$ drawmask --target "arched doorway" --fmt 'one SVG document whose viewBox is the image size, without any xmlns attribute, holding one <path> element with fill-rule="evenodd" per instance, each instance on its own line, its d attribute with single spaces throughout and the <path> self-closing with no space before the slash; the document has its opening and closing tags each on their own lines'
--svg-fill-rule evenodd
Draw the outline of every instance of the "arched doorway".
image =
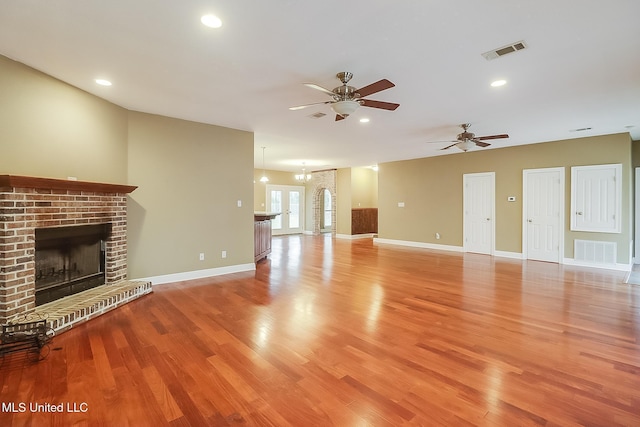
<svg viewBox="0 0 640 427">
<path fill-rule="evenodd" d="M 335 235 L 336 231 L 336 169 L 320 171 L 313 171 L 312 176 L 313 193 L 312 200 L 312 212 L 313 234 L 317 235 L 323 232 L 330 232 Z"/>
<path fill-rule="evenodd" d="M 313 202 L 314 206 L 314 234 L 327 233 L 335 233 L 336 229 L 335 225 L 336 219 L 336 211 L 335 194 L 328 188 L 324 187 L 320 187 L 316 189 Z"/>
</svg>

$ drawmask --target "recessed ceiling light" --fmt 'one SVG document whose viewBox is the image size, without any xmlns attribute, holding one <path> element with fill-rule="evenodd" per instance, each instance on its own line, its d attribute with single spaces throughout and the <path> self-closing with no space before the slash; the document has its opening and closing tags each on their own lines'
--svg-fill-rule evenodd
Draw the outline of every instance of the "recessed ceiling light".
<svg viewBox="0 0 640 427">
<path fill-rule="evenodd" d="M 362 123 L 366 123 L 370 122 L 370 119 L 368 118 L 361 118 L 359 121 Z"/>
<path fill-rule="evenodd" d="M 508 82 L 505 80 L 495 80 L 497 81 L 493 81 L 491 84 L 492 87 L 498 87 L 503 86 Z"/>
<path fill-rule="evenodd" d="M 206 26 L 213 28 L 219 28 L 223 25 L 221 19 L 214 15 L 210 14 L 201 17 L 201 22 Z"/>
<path fill-rule="evenodd" d="M 109 81 L 104 79 L 95 79 L 95 82 L 100 85 L 103 86 L 110 86 L 113 84 Z"/>
</svg>

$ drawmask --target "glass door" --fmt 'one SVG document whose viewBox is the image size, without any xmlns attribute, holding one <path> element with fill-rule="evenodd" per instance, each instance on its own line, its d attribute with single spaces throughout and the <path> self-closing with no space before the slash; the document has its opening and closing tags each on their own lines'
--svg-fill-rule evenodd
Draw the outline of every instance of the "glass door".
<svg viewBox="0 0 640 427">
<path fill-rule="evenodd" d="M 277 212 L 281 213 L 272 222 L 272 231 L 273 235 L 293 234 L 302 233 L 303 229 L 304 207 L 304 187 L 300 186 L 267 185 L 266 188 L 267 193 L 266 198 L 268 207 L 270 212 Z"/>
</svg>

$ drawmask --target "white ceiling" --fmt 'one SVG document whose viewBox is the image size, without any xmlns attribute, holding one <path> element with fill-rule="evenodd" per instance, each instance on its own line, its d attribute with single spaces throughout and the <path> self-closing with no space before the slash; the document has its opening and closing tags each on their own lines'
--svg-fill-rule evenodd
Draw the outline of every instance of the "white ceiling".
<svg viewBox="0 0 640 427">
<path fill-rule="evenodd" d="M 255 167 L 262 168 L 262 145 L 268 169 L 297 171 L 305 161 L 308 170 L 370 165 L 387 161 L 460 153 L 456 148 L 440 151 L 445 145 L 425 142 L 455 139 L 459 123 L 470 122 L 477 136 L 508 132 L 511 138 L 493 141 L 491 148 L 629 131 L 635 140 L 640 140 L 640 0 L 495 0 L 401 1 L 381 0 L 321 1 L 155 0 L 7 0 L 0 2 L 0 53 L 126 108 L 255 132 Z M 386 77 L 397 86 L 366 98 L 401 104 L 394 112 L 362 107 L 346 120 L 337 122 L 326 104 L 292 112 L 287 107 L 329 100 L 327 95 L 302 85 L 309 82 L 331 89 L 340 84 L 334 75 L 341 70 L 354 73 L 351 85 L 359 88 Z M 490 61 L 484 60 L 481 53 L 522 40 L 528 49 Z M 224 21 L 221 29 L 210 29 L 200 23 L 201 14 L 214 13 Z M 114 82 L 108 89 L 93 83 L 99 76 Z M 509 82 L 501 88 L 490 88 L 491 81 L 501 78 Z M 328 113 L 321 120 L 307 117 L 316 112 Z M 372 120 L 366 125 L 358 121 L 364 116 Z M 577 133 L 571 130 L 588 127 L 593 129 Z"/>
</svg>

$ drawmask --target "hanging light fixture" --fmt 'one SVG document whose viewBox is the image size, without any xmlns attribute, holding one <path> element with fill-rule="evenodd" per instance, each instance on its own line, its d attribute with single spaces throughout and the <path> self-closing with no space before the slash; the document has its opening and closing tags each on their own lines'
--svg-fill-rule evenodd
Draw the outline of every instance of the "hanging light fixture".
<svg viewBox="0 0 640 427">
<path fill-rule="evenodd" d="M 302 174 L 297 174 L 295 175 L 295 179 L 300 182 L 307 182 L 311 180 L 312 176 L 311 174 L 306 174 L 306 171 L 305 164 L 303 161 L 302 166 Z"/>
<path fill-rule="evenodd" d="M 260 177 L 260 182 L 261 182 L 265 183 L 269 181 L 268 177 L 266 176 L 265 163 L 265 149 L 266 147 L 262 146 L 264 147 L 261 147 L 263 152 L 262 155 L 263 174 L 261 178 Z"/>
<path fill-rule="evenodd" d="M 465 138 L 464 140 L 459 142 L 460 143 L 455 144 L 459 149 L 465 152 L 466 152 L 475 147 L 476 145 L 474 141 Z"/>
</svg>

